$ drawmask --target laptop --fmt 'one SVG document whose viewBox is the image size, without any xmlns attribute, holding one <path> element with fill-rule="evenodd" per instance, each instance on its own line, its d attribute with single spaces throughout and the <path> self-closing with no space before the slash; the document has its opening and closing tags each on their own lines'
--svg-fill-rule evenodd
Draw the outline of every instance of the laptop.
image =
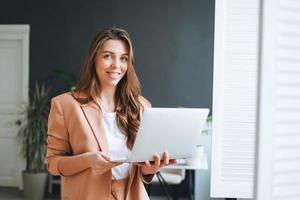
<svg viewBox="0 0 300 200">
<path fill-rule="evenodd" d="M 150 108 L 145 110 L 142 118 L 140 124 L 136 139 L 129 157 L 125 158 L 112 158 L 111 162 L 142 162 L 147 160 L 152 161 L 154 153 L 158 153 L 162 157 L 165 150 L 169 152 L 170 159 L 178 159 L 194 157 L 196 153 L 197 146 L 199 143 L 201 132 L 209 112 L 209 109 L 195 108 Z"/>
</svg>

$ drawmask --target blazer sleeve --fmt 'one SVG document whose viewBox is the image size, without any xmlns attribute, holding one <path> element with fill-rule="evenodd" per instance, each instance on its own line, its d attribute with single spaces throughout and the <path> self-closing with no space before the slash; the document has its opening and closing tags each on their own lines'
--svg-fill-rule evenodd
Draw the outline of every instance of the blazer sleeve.
<svg viewBox="0 0 300 200">
<path fill-rule="evenodd" d="M 48 171 L 52 174 L 55 175 L 59 175 L 63 176 L 64 175 L 60 173 L 59 169 L 59 165 L 60 159 L 64 157 L 65 156 L 71 155 L 71 145 L 70 145 L 68 132 L 66 127 L 63 112 L 59 103 L 54 97 L 51 102 L 51 109 L 49 114 L 48 123 L 48 131 L 47 146 L 47 150 L 45 162 L 47 166 Z"/>
<path fill-rule="evenodd" d="M 151 182 L 152 182 L 155 175 L 156 174 L 143 175 L 142 172 L 140 165 L 138 168 L 138 173 L 140 176 L 142 180 L 145 184 L 151 184 Z"/>
</svg>

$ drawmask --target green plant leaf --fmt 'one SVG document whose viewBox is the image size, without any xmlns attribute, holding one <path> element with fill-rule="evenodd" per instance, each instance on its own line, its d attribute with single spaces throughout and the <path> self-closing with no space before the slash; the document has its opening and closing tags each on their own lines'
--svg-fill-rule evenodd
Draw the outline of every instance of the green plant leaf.
<svg viewBox="0 0 300 200">
<path fill-rule="evenodd" d="M 26 172 L 32 172 L 37 173 L 45 170 L 44 163 L 44 159 L 46 146 L 47 130 L 47 122 L 49 110 L 49 98 L 50 88 L 47 88 L 44 84 L 40 85 L 36 83 L 33 91 L 30 91 L 29 99 L 27 103 L 22 103 L 21 108 L 15 124 L 17 127 L 17 142 L 20 155 L 26 160 Z"/>
</svg>

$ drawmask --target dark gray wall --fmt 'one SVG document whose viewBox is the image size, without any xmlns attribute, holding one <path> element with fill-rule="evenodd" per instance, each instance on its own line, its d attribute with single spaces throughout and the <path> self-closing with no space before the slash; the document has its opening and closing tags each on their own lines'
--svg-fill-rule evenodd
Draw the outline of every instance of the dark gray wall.
<svg viewBox="0 0 300 200">
<path fill-rule="evenodd" d="M 136 70 L 142 84 L 143 95 L 151 101 L 154 107 L 174 107 L 178 106 L 193 107 L 211 107 L 212 95 L 213 57 L 214 0 L 169 0 L 165 1 L 133 0 L 129 1 L 119 0 L 108 1 L 92 0 L 87 1 L 57 0 L 48 1 L 30 0 L 25 1 L 7 0 L 2 0 L 0 5 L 0 24 L 30 24 L 31 28 L 30 37 L 30 86 L 36 81 L 48 80 L 53 69 L 60 69 L 80 75 L 82 65 L 91 39 L 96 32 L 106 27 L 115 25 L 127 29 L 131 35 L 134 47 L 136 62 Z M 55 80 L 53 88 L 53 95 L 66 91 L 68 87 L 62 80 Z"/>
<path fill-rule="evenodd" d="M 175 107 L 179 106 L 192 107 L 212 107 L 213 61 L 214 1 L 212 0 L 135 0 L 126 1 L 122 0 L 91 0 L 87 1 L 59 0 L 44 1 L 36 0 L 0 0 L 0 24 L 30 24 L 30 83 L 32 87 L 35 81 L 49 81 L 53 69 L 60 69 L 80 75 L 81 70 L 88 47 L 93 36 L 96 32 L 108 26 L 119 26 L 128 30 L 132 37 L 135 54 L 135 66 L 142 85 L 143 95 L 151 101 L 154 107 Z M 68 85 L 60 79 L 54 79 L 52 96 L 68 90 Z M 178 192 L 182 195 L 187 191 L 186 184 L 182 184 Z"/>
</svg>

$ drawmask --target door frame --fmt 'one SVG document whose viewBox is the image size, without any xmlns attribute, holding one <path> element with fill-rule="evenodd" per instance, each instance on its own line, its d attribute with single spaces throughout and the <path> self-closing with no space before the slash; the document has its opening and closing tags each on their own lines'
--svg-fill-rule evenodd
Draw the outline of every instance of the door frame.
<svg viewBox="0 0 300 200">
<path fill-rule="evenodd" d="M 29 82 L 29 41 L 30 25 L 26 24 L 22 25 L 0 25 L 0 40 L 12 41 L 16 41 L 20 42 L 21 46 L 21 60 L 20 65 L 21 73 L 21 97 L 20 101 L 25 102 L 29 101 L 28 100 Z M 14 156 L 16 156 L 18 164 L 19 164 L 18 169 L 19 172 L 17 176 L 17 185 L 15 185 L 21 189 L 23 189 L 22 179 L 21 176 L 21 172 L 24 168 L 25 166 L 25 162 L 18 154 Z"/>
<path fill-rule="evenodd" d="M 22 101 L 27 101 L 28 99 L 29 78 L 29 39 L 30 25 L 0 25 L 0 39 L 3 40 L 14 40 L 21 41 L 22 46 L 21 48 L 22 60 L 21 64 L 22 74 Z"/>
</svg>

